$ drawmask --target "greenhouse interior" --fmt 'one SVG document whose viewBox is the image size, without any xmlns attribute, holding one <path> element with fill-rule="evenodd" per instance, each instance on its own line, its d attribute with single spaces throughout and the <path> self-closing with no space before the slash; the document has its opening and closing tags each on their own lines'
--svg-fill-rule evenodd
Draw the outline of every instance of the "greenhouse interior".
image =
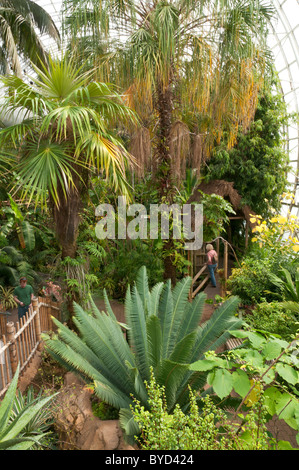
<svg viewBox="0 0 299 470">
<path fill-rule="evenodd" d="M 299 450 L 299 0 L 109 0 L 0 0 L 1 35 L 0 70 L 0 450 L 101 450 L 104 464 L 199 464 L 202 450 Z"/>
</svg>

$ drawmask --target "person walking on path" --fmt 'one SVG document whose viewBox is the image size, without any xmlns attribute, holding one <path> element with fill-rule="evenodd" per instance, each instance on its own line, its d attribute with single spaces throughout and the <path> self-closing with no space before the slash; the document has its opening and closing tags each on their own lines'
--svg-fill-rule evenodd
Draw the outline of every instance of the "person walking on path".
<svg viewBox="0 0 299 470">
<path fill-rule="evenodd" d="M 206 262 L 208 268 L 211 280 L 212 286 L 212 287 L 216 287 L 215 270 L 217 266 L 217 264 L 218 258 L 217 253 L 214 249 L 212 244 L 207 244 L 206 248 L 207 252 L 208 261 Z"/>
<path fill-rule="evenodd" d="M 26 277 L 21 277 L 20 280 L 20 285 L 15 288 L 14 291 L 14 298 L 15 300 L 18 305 L 18 319 L 20 320 L 28 311 L 32 304 L 32 301 L 34 297 L 34 293 L 33 289 L 31 285 L 27 284 L 27 280 Z"/>
</svg>

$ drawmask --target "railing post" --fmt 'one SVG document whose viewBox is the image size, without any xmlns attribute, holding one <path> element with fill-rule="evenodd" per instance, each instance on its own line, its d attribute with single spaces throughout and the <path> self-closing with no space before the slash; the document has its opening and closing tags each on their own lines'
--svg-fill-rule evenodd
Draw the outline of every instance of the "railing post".
<svg viewBox="0 0 299 470">
<path fill-rule="evenodd" d="M 224 275 L 224 295 L 226 295 L 227 284 L 228 270 L 228 245 L 227 241 L 224 241 L 224 263 L 223 267 Z"/>
<path fill-rule="evenodd" d="M 16 372 L 17 368 L 18 361 L 17 358 L 17 352 L 15 338 L 15 330 L 14 323 L 12 322 L 8 322 L 7 325 L 7 339 L 10 344 L 9 347 L 10 362 L 11 364 L 12 376 L 14 376 Z"/>
<path fill-rule="evenodd" d="M 33 311 L 37 313 L 36 314 L 34 320 L 34 325 L 36 337 L 37 343 L 38 341 L 38 347 L 36 348 L 40 351 L 42 350 L 41 337 L 41 331 L 40 316 L 39 311 L 38 298 L 34 298 L 32 302 L 33 306 Z"/>
<path fill-rule="evenodd" d="M 50 331 L 51 329 L 51 322 L 52 322 L 51 318 L 52 312 L 51 303 L 51 299 L 49 298 L 47 298 L 47 308 L 46 306 L 47 312 L 47 330 Z"/>
</svg>

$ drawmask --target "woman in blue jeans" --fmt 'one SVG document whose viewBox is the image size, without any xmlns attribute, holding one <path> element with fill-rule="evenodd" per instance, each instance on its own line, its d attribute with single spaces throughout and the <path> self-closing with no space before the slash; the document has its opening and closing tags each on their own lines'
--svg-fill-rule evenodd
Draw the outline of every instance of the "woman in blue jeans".
<svg viewBox="0 0 299 470">
<path fill-rule="evenodd" d="M 214 272 L 217 266 L 218 257 L 216 252 L 211 244 L 207 244 L 206 248 L 207 252 L 208 262 L 207 260 L 207 265 L 211 279 L 212 287 L 216 287 L 216 281 Z"/>
</svg>

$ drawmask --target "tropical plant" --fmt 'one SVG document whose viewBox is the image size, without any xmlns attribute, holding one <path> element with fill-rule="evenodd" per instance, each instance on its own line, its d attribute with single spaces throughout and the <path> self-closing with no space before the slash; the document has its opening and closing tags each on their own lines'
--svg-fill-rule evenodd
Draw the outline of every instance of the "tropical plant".
<svg viewBox="0 0 299 470">
<path fill-rule="evenodd" d="M 53 405 L 54 395 L 52 395 L 49 400 L 33 417 L 23 428 L 18 437 L 37 437 L 38 443 L 33 445 L 32 449 L 41 449 L 48 446 L 49 440 L 51 433 L 49 430 L 54 421 L 53 417 L 54 413 L 54 409 Z M 29 407 L 33 407 L 45 398 L 46 396 L 42 388 L 36 395 L 33 386 L 30 386 L 24 395 L 19 389 L 16 395 L 13 403 L 13 407 L 11 411 L 11 416 L 8 424 L 12 424 L 25 409 Z"/>
<path fill-rule="evenodd" d="M 20 276 L 26 276 L 31 283 L 38 282 L 39 278 L 37 273 L 22 252 L 14 246 L 8 245 L 0 248 L 0 281 L 3 286 L 13 286 L 18 285 Z"/>
<path fill-rule="evenodd" d="M 54 397 L 54 395 L 40 399 L 41 397 L 29 402 L 13 417 L 13 410 L 14 406 L 19 374 L 19 365 L 16 372 L 16 373 L 0 405 L 0 450 L 27 450 L 31 448 L 35 445 L 40 445 L 42 440 L 45 436 L 44 429 L 43 431 L 36 433 L 29 432 L 27 435 L 26 429 L 36 418 L 39 414 L 49 403 Z"/>
<path fill-rule="evenodd" d="M 120 97 L 106 84 L 93 82 L 91 78 L 93 72 L 82 74 L 71 60 L 65 57 L 61 60 L 50 60 L 49 67 L 35 68 L 38 78 L 32 78 L 32 84 L 28 84 L 15 76 L 3 77 L 2 82 L 9 92 L 3 107 L 7 111 L 21 110 L 25 113 L 22 123 L 0 130 L 0 144 L 7 147 L 11 143 L 22 155 L 16 167 L 20 180 L 23 198 L 28 197 L 28 202 L 35 198 L 36 207 L 39 203 L 45 208 L 48 196 L 53 210 L 57 237 L 62 247 L 62 256 L 75 256 L 81 199 L 86 191 L 89 173 L 94 170 L 106 172 L 106 176 L 112 181 L 116 189 L 121 188 L 123 193 L 128 192 L 125 177 L 125 161 L 130 157 L 119 141 L 108 131 L 107 126 L 112 119 L 133 119 L 133 114 L 122 102 Z"/>
<path fill-rule="evenodd" d="M 2 208 L 1 212 L 5 218 L 4 222 L 0 230 L 0 236 L 8 237 L 11 233 L 15 231 L 18 237 L 19 243 L 21 249 L 30 251 L 34 250 L 35 246 L 35 232 L 34 228 L 25 217 L 17 203 L 13 199 L 9 193 L 6 198 L 9 200 L 10 205 L 6 207 Z"/>
<path fill-rule="evenodd" d="M 0 18 L 1 24 L 0 33 L 1 37 L 0 60 L 0 72 L 6 74 L 11 73 L 11 69 L 19 78 L 23 75 L 22 64 L 22 60 L 31 61 L 37 65 L 42 61 L 47 64 L 48 55 L 40 37 L 41 34 L 46 34 L 51 38 L 55 40 L 57 44 L 60 44 L 60 35 L 54 22 L 48 13 L 39 5 L 35 2 L 30 0 L 0 0 Z"/>
<path fill-rule="evenodd" d="M 74 321 L 79 334 L 75 333 L 58 321 L 53 319 L 58 328 L 58 337 L 51 338 L 44 335 L 46 348 L 54 358 L 67 368 L 80 375 L 91 387 L 99 398 L 120 410 L 120 421 L 127 435 L 133 435 L 138 431 L 130 410 L 133 396 L 148 408 L 148 396 L 144 382 L 149 380 L 152 366 L 157 382 L 164 386 L 168 412 L 172 412 L 176 404 L 186 408 L 188 400 L 188 385 L 197 390 L 205 384 L 205 374 L 190 372 L 187 365 L 203 357 L 205 351 L 214 350 L 224 343 L 230 335 L 230 330 L 240 327 L 241 321 L 233 315 L 240 300 L 233 296 L 220 306 L 208 321 L 200 325 L 206 295 L 202 292 L 190 303 L 188 299 L 192 280 L 186 277 L 177 283 L 176 287 L 172 290 L 170 281 L 157 283 L 150 291 L 146 270 L 143 266 L 139 272 L 134 287 L 127 289 L 125 304 L 126 324 L 119 324 L 105 295 L 107 313 L 101 312 L 93 305 L 93 314 L 88 314 L 76 303 Z"/>
<path fill-rule="evenodd" d="M 233 268 L 232 273 L 227 282 L 227 288 L 230 293 L 234 295 L 238 295 L 244 305 L 250 305 L 255 304 L 264 300 L 271 301 L 277 299 L 271 280 L 271 276 L 274 269 L 278 269 L 277 263 L 275 259 L 270 257 L 263 257 L 257 258 L 247 255 L 249 256 L 244 257 L 241 263 L 241 266 Z M 276 291 L 277 294 L 278 289 Z"/>
<path fill-rule="evenodd" d="M 271 279 L 274 285 L 279 288 L 279 290 L 283 298 L 283 302 L 281 302 L 282 307 L 290 310 L 298 315 L 299 313 L 299 267 L 297 267 L 294 282 L 291 274 L 286 268 L 282 268 L 278 274 L 278 276 L 272 275 Z"/>
<path fill-rule="evenodd" d="M 249 314 L 244 316 L 244 318 L 249 325 L 253 328 L 259 330 L 267 331 L 273 334 L 279 335 L 283 340 L 290 341 L 298 329 L 298 318 L 293 314 L 292 309 L 288 302 L 270 301 L 272 302 L 259 302 Z M 297 313 L 299 313 L 298 303 L 297 306 Z"/>
<path fill-rule="evenodd" d="M 295 275 L 295 280 L 293 281 L 291 274 L 287 269 L 283 268 L 282 267 L 278 275 L 273 274 L 271 276 L 271 280 L 275 286 L 279 288 L 284 301 L 291 301 L 299 303 L 299 268 L 298 266 Z"/>
<path fill-rule="evenodd" d="M 243 422 L 241 428 L 235 423 L 230 423 L 229 416 L 222 410 L 214 404 L 210 395 L 200 398 L 199 403 L 195 393 L 190 390 L 190 408 L 187 414 L 183 412 L 177 404 L 172 415 L 168 415 L 164 392 L 164 388 L 156 383 L 155 378 L 151 377 L 151 382 L 146 384 L 149 396 L 149 410 L 145 410 L 139 401 L 132 410 L 135 420 L 139 423 L 141 430 L 141 435 L 138 440 L 141 450 L 265 450 L 269 450 L 278 447 L 276 442 L 269 434 L 265 424 L 266 409 L 262 402 L 255 407 L 252 407 Z M 192 453 L 184 459 L 180 463 L 194 463 Z M 179 464 L 178 456 L 174 457 L 174 462 Z"/>
<path fill-rule="evenodd" d="M 142 266 L 146 266 L 150 287 L 158 282 L 163 280 L 163 264 L 161 258 L 161 251 L 156 250 L 156 244 L 151 240 L 143 240 L 137 239 L 128 241 L 118 240 L 113 241 L 109 247 L 106 257 L 100 265 L 97 275 L 99 279 L 99 287 L 106 290 L 110 297 L 114 299 L 124 299 L 125 297 L 128 285 L 132 285 L 137 276 L 138 272 Z"/>
<path fill-rule="evenodd" d="M 266 42 L 267 23 L 273 14 L 272 8 L 256 0 L 243 2 L 227 0 L 223 1 L 189 0 L 134 2 L 91 0 L 84 3 L 72 0 L 65 0 L 65 25 L 70 37 L 70 49 L 77 51 L 82 61 L 83 55 L 81 49 L 82 39 L 89 39 L 89 46 L 95 45 L 93 56 L 98 72 L 118 84 L 122 90 L 126 90 L 126 97 L 141 118 L 144 129 L 131 131 L 139 138 L 138 152 L 134 153 L 142 168 L 149 168 L 151 151 L 150 138 L 154 142 L 153 155 L 154 183 L 158 189 L 161 200 L 171 203 L 176 190 L 176 182 L 183 178 L 190 146 L 190 131 L 197 137 L 196 152 L 192 153 L 192 167 L 199 168 L 202 155 L 208 156 L 215 140 L 219 143 L 224 132 L 228 133 L 228 146 L 233 145 L 240 124 L 246 129 L 253 117 L 268 57 Z M 165 277 L 174 279 L 175 275 L 171 257 L 165 257 Z M 104 46 L 99 54 L 99 44 Z"/>
<path fill-rule="evenodd" d="M 14 299 L 14 295 L 13 293 L 14 289 L 13 287 L 7 288 L 0 285 L 0 304 L 2 309 L 6 310 L 11 309 L 18 306 Z"/>
<path fill-rule="evenodd" d="M 201 199 L 200 201 L 203 206 L 204 223 L 203 224 L 203 240 L 207 242 L 215 239 L 224 231 L 225 227 L 229 222 L 229 214 L 235 214 L 232 205 L 222 197 L 220 195 L 212 194 L 205 194 L 200 191 L 201 195 Z"/>
<path fill-rule="evenodd" d="M 83 74 L 70 59 L 65 57 L 60 60 L 50 60 L 48 67 L 34 68 L 37 74 L 29 84 L 15 76 L 3 77 L 2 81 L 7 90 L 4 108 L 7 112 L 22 111 L 23 117 L 21 122 L 0 131 L 0 146 L 7 147 L 11 146 L 18 150 L 20 157 L 16 162 L 15 169 L 17 176 L 17 188 L 21 190 L 21 198 L 27 198 L 28 204 L 35 198 L 35 204 L 46 208 L 48 199 L 52 211 L 57 240 L 61 248 L 61 258 L 76 258 L 78 230 L 83 199 L 87 196 L 88 180 L 92 172 L 105 176 L 116 191 L 121 191 L 123 195 L 128 195 L 129 191 L 126 179 L 125 170 L 128 161 L 132 162 L 130 156 L 114 133 L 108 131 L 108 126 L 119 121 L 135 120 L 135 116 L 112 87 L 105 84 L 92 81 L 92 71 Z M 69 309 L 72 309 L 73 293 L 69 300 Z"/>
<path fill-rule="evenodd" d="M 299 227 L 299 222 L 297 217 L 289 212 L 288 212 L 286 216 L 282 215 L 278 212 L 274 211 L 271 218 L 265 220 L 259 215 L 252 215 L 250 221 L 255 224 L 254 228 L 252 230 L 254 237 L 252 238 L 252 242 L 257 243 L 261 248 L 265 247 L 271 254 L 273 256 L 279 253 L 289 257 L 291 261 L 297 258 L 297 254 L 299 251 L 298 233 Z M 294 195 L 289 193 L 283 193 L 280 199 L 289 199 L 291 202 L 294 201 Z"/>
<path fill-rule="evenodd" d="M 232 332 L 232 336 L 242 339 L 242 345 L 217 356 L 213 351 L 206 354 L 204 359 L 190 365 L 190 370 L 205 371 L 210 371 L 207 380 L 215 392 L 222 400 L 234 390 L 241 396 L 242 400 L 232 414 L 231 423 L 238 416 L 244 419 L 245 413 L 240 414 L 243 406 L 251 407 L 263 399 L 269 416 L 276 415 L 294 429 L 299 432 L 298 411 L 299 413 L 298 384 L 299 374 L 297 352 L 299 335 L 288 342 L 266 331 L 249 329 Z M 299 433 L 296 440 L 299 442 Z"/>
<path fill-rule="evenodd" d="M 260 214 L 264 217 L 271 216 L 272 207 L 280 212 L 281 202 L 281 194 L 286 191 L 287 183 L 288 158 L 283 149 L 283 132 L 288 120 L 285 101 L 280 91 L 280 86 L 273 73 L 273 78 L 269 80 L 269 86 L 265 86 L 260 92 L 254 119 L 246 133 L 241 127 L 238 132 L 237 141 L 233 148 L 228 150 L 222 143 L 214 148 L 211 157 L 203 167 L 201 173 L 206 181 L 223 179 L 234 183 L 234 187 L 242 197 L 242 203 L 249 206 L 255 214 Z"/>
</svg>

